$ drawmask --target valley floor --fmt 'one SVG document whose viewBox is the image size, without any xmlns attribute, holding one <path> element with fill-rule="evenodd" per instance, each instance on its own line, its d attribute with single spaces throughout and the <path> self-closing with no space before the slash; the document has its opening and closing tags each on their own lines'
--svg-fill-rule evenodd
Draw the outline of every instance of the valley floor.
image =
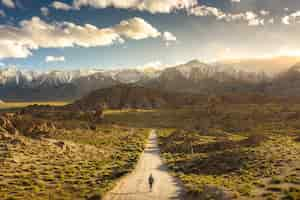
<svg viewBox="0 0 300 200">
<path fill-rule="evenodd" d="M 15 135 L 9 134 L 4 130 L 0 128 L 0 199 L 28 199 L 32 200 L 39 199 L 77 199 L 87 199 L 92 196 L 100 198 L 104 194 L 109 194 L 105 198 L 114 200 L 134 198 L 140 198 L 165 199 L 171 196 L 176 199 L 181 187 L 177 186 L 172 177 L 176 177 L 181 182 L 186 193 L 185 200 L 227 199 L 300 200 L 300 104 L 279 103 L 265 104 L 241 104 L 217 103 L 211 106 L 205 104 L 198 107 L 188 107 L 177 109 L 145 110 L 105 110 L 103 121 L 92 126 L 80 113 L 39 113 L 22 116 L 13 122 L 26 134 Z M 147 191 L 147 177 L 151 172 L 158 178 L 152 194 Z M 156 130 L 157 140 L 164 165 L 160 159 L 155 135 L 151 135 L 151 139 L 138 164 L 139 157 L 143 150 L 149 134 L 149 130 Z M 35 129 L 31 129 L 32 122 L 39 124 Z M 165 164 L 170 171 L 171 177 L 165 171 Z M 107 193 L 111 188 L 115 188 L 111 193 Z M 130 173 L 136 166 L 136 172 Z M 115 187 L 116 180 L 121 180 Z M 120 178 L 127 174 L 131 174 L 124 178 Z M 40 135 L 44 135 L 41 140 Z"/>
</svg>

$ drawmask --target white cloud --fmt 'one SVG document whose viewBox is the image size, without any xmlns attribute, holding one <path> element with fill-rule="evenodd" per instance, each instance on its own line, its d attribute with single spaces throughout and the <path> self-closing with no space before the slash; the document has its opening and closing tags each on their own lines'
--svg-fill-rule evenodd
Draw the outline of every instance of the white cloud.
<svg viewBox="0 0 300 200">
<path fill-rule="evenodd" d="M 292 24 L 300 23 L 300 11 L 296 11 L 298 12 L 295 12 L 289 15 L 282 17 L 281 22 L 282 20 L 282 23 L 287 25 Z"/>
<path fill-rule="evenodd" d="M 105 28 L 99 28 L 91 24 L 79 25 L 69 22 L 58 22 L 50 24 L 37 17 L 34 17 L 30 20 L 24 20 L 20 22 L 19 26 L 4 25 L 0 26 L 0 58 L 14 57 L 15 58 L 24 58 L 32 54 L 32 51 L 40 48 L 58 48 L 78 46 L 83 47 L 91 47 L 113 45 L 111 44 L 123 42 L 127 39 L 139 40 L 149 38 L 155 38 L 161 36 L 161 33 L 155 28 L 141 18 L 134 18 L 127 20 L 123 20 L 121 23 L 111 27 Z"/>
<path fill-rule="evenodd" d="M 46 7 L 41 7 L 40 12 L 41 10 L 42 15 L 47 16 L 49 15 L 49 9 Z"/>
<path fill-rule="evenodd" d="M 290 17 L 288 16 L 284 16 L 281 21 L 282 21 L 282 23 L 287 25 L 290 24 Z"/>
<path fill-rule="evenodd" d="M 63 56 L 47 56 L 45 59 L 46 62 L 64 62 L 65 61 L 65 57 Z"/>
<path fill-rule="evenodd" d="M 260 13 L 262 16 L 266 16 L 270 14 L 270 11 L 265 10 L 261 10 Z"/>
<path fill-rule="evenodd" d="M 51 5 L 52 7 L 58 10 L 62 10 L 67 11 L 73 9 L 73 7 L 65 3 L 57 1 L 54 1 Z"/>
<path fill-rule="evenodd" d="M 197 6 L 190 9 L 189 12 L 191 15 L 200 16 L 214 16 L 218 18 L 225 17 L 226 15 L 225 13 L 217 8 L 203 5 L 199 6 Z"/>
<path fill-rule="evenodd" d="M 145 64 L 134 67 L 136 69 L 144 70 L 149 69 L 159 69 L 163 68 L 163 65 L 161 61 L 157 60 L 155 61 L 149 62 Z"/>
<path fill-rule="evenodd" d="M 175 10 L 185 9 L 190 8 L 198 4 L 197 0 L 142 0 L 136 7 L 137 9 L 142 11 L 144 10 L 148 11 L 152 13 L 169 13 Z"/>
<path fill-rule="evenodd" d="M 177 39 L 172 33 L 168 32 L 164 32 L 163 35 L 163 39 L 166 41 L 176 41 Z"/>
<path fill-rule="evenodd" d="M 7 7 L 10 8 L 15 8 L 15 4 L 13 0 L 2 0 L 2 4 Z"/>
<path fill-rule="evenodd" d="M 150 37 L 155 38 L 155 37 L 159 37 L 161 34 L 160 32 L 151 25 L 141 18 L 136 17 L 131 19 L 121 21 L 121 23 L 115 27 L 116 32 L 117 32 L 122 36 L 126 37 L 127 38 L 138 40 L 143 39 Z"/>
<path fill-rule="evenodd" d="M 125 0 L 73 0 L 72 5 L 56 1 L 52 4 L 52 7 L 63 10 L 78 10 L 83 7 L 90 7 L 97 8 L 101 9 L 110 7 L 122 9 L 129 9 L 143 11 L 147 11 L 153 13 L 170 13 L 177 10 L 187 10 L 190 15 L 201 16 L 215 16 L 218 20 L 233 21 L 246 21 L 249 26 L 254 26 L 263 25 L 265 20 L 264 17 L 270 14 L 270 12 L 266 10 L 262 10 L 259 12 L 260 16 L 252 11 L 248 11 L 243 13 L 226 13 L 218 8 L 204 5 L 200 5 L 197 0 Z M 241 2 L 241 0 L 231 0 L 231 2 L 237 3 Z"/>
<path fill-rule="evenodd" d="M 73 2 L 73 6 L 78 9 L 82 7 L 86 7 L 87 6 L 97 8 L 105 8 L 110 7 L 121 8 L 125 9 L 137 7 L 137 6 L 139 3 L 139 1 L 137 0 L 125 0 L 127 1 L 121 0 L 74 0 Z"/>
<path fill-rule="evenodd" d="M 251 11 L 247 11 L 242 13 L 238 13 L 234 14 L 230 13 L 226 13 L 219 9 L 214 7 L 207 6 L 201 5 L 202 6 L 197 6 L 195 7 L 190 9 L 189 13 L 190 15 L 201 16 L 213 16 L 217 18 L 219 20 L 224 20 L 228 22 L 235 21 L 245 21 L 250 26 L 254 26 L 263 25 L 264 23 L 264 19 L 262 18 L 257 14 Z"/>
<path fill-rule="evenodd" d="M 176 42 L 177 40 L 176 36 L 173 34 L 167 31 L 163 33 L 163 39 L 165 42 L 166 46 L 170 46 L 171 44 L 171 42 Z"/>
<path fill-rule="evenodd" d="M 268 21 L 269 24 L 274 24 L 275 23 L 275 19 L 274 18 L 270 18 Z"/>
<path fill-rule="evenodd" d="M 183 64 L 186 62 L 176 62 L 172 64 L 166 64 L 162 62 L 159 60 L 156 60 L 149 62 L 142 65 L 138 65 L 138 66 L 132 68 L 135 69 L 142 70 L 148 73 L 154 73 L 158 70 L 162 70 L 167 68 Z M 133 67 L 128 67 L 129 69 Z"/>
<path fill-rule="evenodd" d="M 247 12 L 243 14 L 243 19 L 247 21 L 249 26 L 254 26 L 263 25 L 264 23 L 264 19 L 259 18 L 257 14 L 253 12 L 249 11 L 247 11 Z"/>
<path fill-rule="evenodd" d="M 56 2 L 57 6 L 52 6 L 58 9 L 70 10 L 71 9 L 80 9 L 81 7 L 85 7 L 104 8 L 111 7 L 123 9 L 130 9 L 143 11 L 147 11 L 153 13 L 169 13 L 175 10 L 186 9 L 191 7 L 197 5 L 197 0 L 74 0 L 72 5 L 64 4 L 66 3 Z"/>
<path fill-rule="evenodd" d="M 0 44 L 0 59 L 5 58 L 25 58 L 31 55 L 31 53 L 30 49 L 24 46 L 18 44 L 12 41 L 2 41 L 1 39 Z"/>
</svg>

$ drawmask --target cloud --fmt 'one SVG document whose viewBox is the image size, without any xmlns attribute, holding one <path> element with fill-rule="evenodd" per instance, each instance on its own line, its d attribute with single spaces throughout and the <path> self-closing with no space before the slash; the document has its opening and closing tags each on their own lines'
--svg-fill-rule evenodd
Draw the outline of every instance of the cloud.
<svg viewBox="0 0 300 200">
<path fill-rule="evenodd" d="M 0 41 L 0 59 L 3 58 L 25 58 L 32 54 L 31 53 L 30 49 L 26 47 L 15 43 L 16 42 L 10 41 Z"/>
<path fill-rule="evenodd" d="M 74 0 L 72 5 L 70 5 L 60 2 L 56 2 L 57 6 L 52 6 L 57 9 L 67 10 L 74 9 L 79 9 L 82 7 L 88 7 L 99 8 L 99 9 L 111 7 L 115 8 L 124 9 L 130 9 L 142 11 L 147 11 L 153 13 L 169 13 L 176 10 L 187 9 L 196 5 L 197 5 L 197 0 L 125 0 Z"/>
<path fill-rule="evenodd" d="M 122 36 L 126 37 L 127 38 L 138 40 L 143 39 L 150 37 L 155 38 L 155 37 L 159 37 L 161 34 L 160 32 L 151 25 L 141 18 L 136 17 L 131 19 L 121 21 L 121 23 L 115 27 L 116 32 L 117 32 Z"/>
<path fill-rule="evenodd" d="M 164 32 L 163 35 L 163 39 L 166 41 L 176 41 L 177 39 L 172 33 L 168 32 Z"/>
<path fill-rule="evenodd" d="M 2 4 L 7 7 L 10 8 L 15 8 L 16 7 L 14 1 L 12 0 L 2 0 Z"/>
<path fill-rule="evenodd" d="M 296 11 L 298 12 L 295 12 L 289 15 L 282 17 L 281 22 L 282 20 L 282 23 L 287 25 L 292 24 L 300 23 L 300 11 Z"/>
<path fill-rule="evenodd" d="M 51 5 L 52 7 L 58 10 L 62 10 L 67 11 L 73 9 L 73 7 L 65 3 L 57 1 L 54 1 Z"/>
<path fill-rule="evenodd" d="M 65 61 L 65 57 L 63 56 L 47 56 L 45 59 L 45 60 L 47 63 L 50 62 L 64 62 Z"/>
<path fill-rule="evenodd" d="M 219 20 L 223 20 L 228 22 L 235 21 L 245 21 L 250 26 L 254 26 L 263 25 L 264 23 L 264 18 L 262 18 L 257 14 L 251 11 L 248 11 L 240 13 L 226 13 L 221 10 L 217 8 L 203 5 L 199 6 L 197 6 L 190 9 L 189 12 L 190 15 L 199 16 L 213 16 L 217 18 Z"/>
<path fill-rule="evenodd" d="M 47 16 L 49 15 L 49 9 L 46 7 L 41 7 L 40 12 L 41 10 L 42 15 Z"/>
<path fill-rule="evenodd" d="M 197 16 L 214 16 L 218 18 L 225 17 L 226 15 L 225 13 L 217 8 L 203 5 L 199 6 L 197 6 L 192 8 L 189 10 L 189 14 Z"/>
<path fill-rule="evenodd" d="M 265 10 L 261 10 L 260 13 L 262 16 L 266 16 L 270 14 L 270 11 Z"/>
<path fill-rule="evenodd" d="M 34 17 L 29 20 L 24 20 L 20 22 L 19 26 L 5 25 L 0 26 L 0 58 L 6 58 L 10 57 L 19 58 L 24 58 L 30 56 L 33 50 L 41 48 L 59 48 L 79 46 L 80 47 L 86 47 L 106 46 L 118 43 L 123 43 L 127 39 L 139 40 L 149 38 L 155 38 L 161 36 L 161 33 L 149 23 L 142 19 L 137 17 L 122 21 L 118 24 L 114 26 L 106 28 L 99 28 L 91 24 L 79 25 L 69 22 L 57 22 L 49 24 L 38 17 Z"/>
<path fill-rule="evenodd" d="M 145 64 L 134 67 L 134 69 L 144 70 L 151 69 L 161 69 L 163 65 L 161 61 L 157 60 L 153 61 L 146 63 Z"/>
<path fill-rule="evenodd" d="M 186 10 L 190 15 L 201 16 L 213 16 L 220 20 L 224 20 L 228 22 L 233 21 L 246 21 L 249 26 L 253 26 L 264 25 L 266 16 L 270 15 L 270 11 L 262 10 L 257 14 L 251 11 L 244 12 L 240 13 L 225 13 L 220 9 L 212 6 L 200 5 L 197 0 L 125 0 L 73 0 L 73 3 L 70 5 L 62 2 L 56 1 L 52 4 L 52 7 L 62 10 L 78 10 L 84 7 L 91 7 L 101 9 L 107 8 L 109 7 L 121 9 L 129 9 L 143 11 L 147 11 L 151 13 L 171 13 L 178 10 Z M 236 3 L 240 3 L 242 0 L 230 0 L 231 2 Z"/>
<path fill-rule="evenodd" d="M 166 46 L 170 46 L 171 42 L 176 42 L 177 40 L 176 36 L 170 32 L 167 31 L 163 33 L 163 39 L 165 42 Z"/>
<path fill-rule="evenodd" d="M 270 18 L 268 21 L 269 24 L 274 24 L 275 23 L 275 19 L 274 18 Z"/>
</svg>

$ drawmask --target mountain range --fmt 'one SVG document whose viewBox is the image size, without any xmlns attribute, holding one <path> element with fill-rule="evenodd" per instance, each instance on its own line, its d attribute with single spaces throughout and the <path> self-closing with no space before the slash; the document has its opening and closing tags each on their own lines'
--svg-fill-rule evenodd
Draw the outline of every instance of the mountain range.
<svg viewBox="0 0 300 200">
<path fill-rule="evenodd" d="M 297 64 L 298 58 L 283 57 L 268 59 L 262 59 L 225 61 L 212 63 L 204 63 L 197 60 L 193 60 L 187 63 L 163 69 L 131 69 L 109 70 L 99 70 L 95 69 L 91 70 L 55 71 L 41 72 L 25 70 L 21 70 L 14 68 L 6 68 L 0 69 L 0 98 L 5 101 L 39 101 L 62 100 L 73 100 L 78 99 L 88 94 L 92 91 L 117 85 L 124 84 L 128 84 L 173 92 L 179 92 L 203 94 L 217 93 L 220 94 L 236 92 L 237 93 L 253 92 L 266 93 L 276 95 L 295 95 L 300 94 L 300 64 Z"/>
</svg>

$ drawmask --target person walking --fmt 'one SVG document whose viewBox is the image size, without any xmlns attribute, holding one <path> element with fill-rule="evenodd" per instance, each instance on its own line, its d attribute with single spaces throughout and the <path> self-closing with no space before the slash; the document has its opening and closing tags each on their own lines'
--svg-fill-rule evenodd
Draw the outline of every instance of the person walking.
<svg viewBox="0 0 300 200">
<path fill-rule="evenodd" d="M 154 182 L 154 178 L 152 174 L 153 173 L 151 173 L 148 179 L 149 186 L 150 190 L 151 193 L 152 191 L 152 190 Z"/>
</svg>

